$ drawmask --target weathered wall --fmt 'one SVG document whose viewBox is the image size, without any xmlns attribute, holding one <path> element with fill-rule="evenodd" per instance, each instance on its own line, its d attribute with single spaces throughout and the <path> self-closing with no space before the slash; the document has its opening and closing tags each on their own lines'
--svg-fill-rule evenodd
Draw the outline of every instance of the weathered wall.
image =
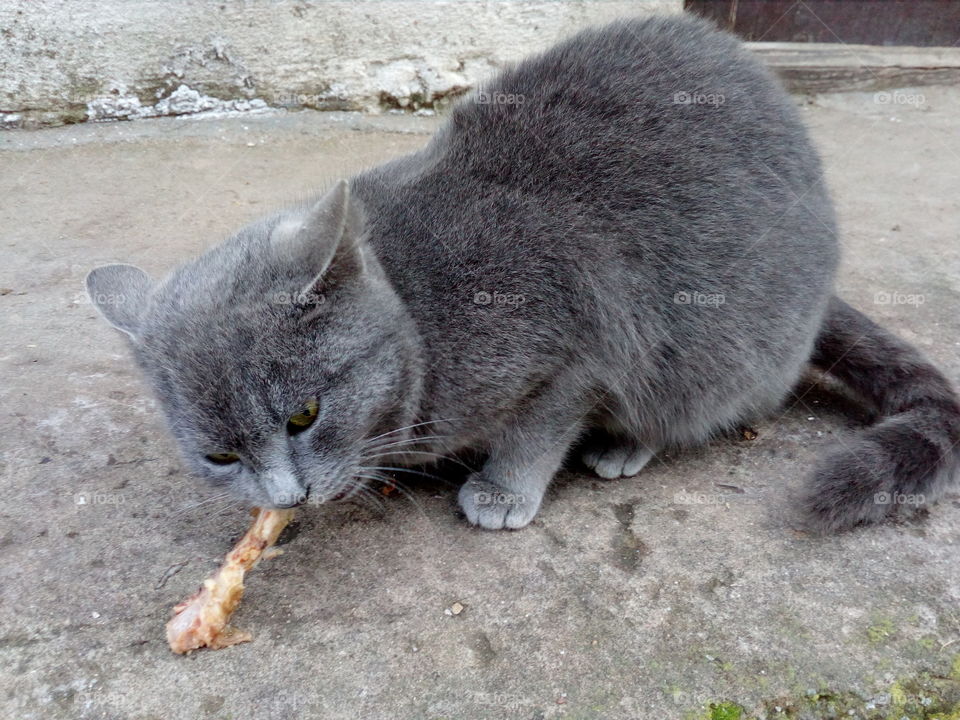
<svg viewBox="0 0 960 720">
<path fill-rule="evenodd" d="M 680 11 L 683 0 L 568 0 L 564 1 L 440 0 L 276 1 L 256 0 L 3 0 L 0 4 L 0 125 L 12 126 L 84 121 L 89 118 L 130 118 L 217 109 L 252 110 L 269 106 L 304 106 L 323 109 L 429 108 L 462 91 L 497 67 L 547 45 L 585 25 L 643 13 Z"/>
</svg>

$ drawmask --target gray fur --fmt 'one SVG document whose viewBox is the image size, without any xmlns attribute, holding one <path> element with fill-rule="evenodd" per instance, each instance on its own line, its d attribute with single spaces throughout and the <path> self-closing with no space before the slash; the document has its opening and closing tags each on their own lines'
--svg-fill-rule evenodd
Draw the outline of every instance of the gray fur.
<svg viewBox="0 0 960 720">
<path fill-rule="evenodd" d="M 106 318 L 129 333 L 137 360 L 150 377 L 185 455 L 197 473 L 227 485 L 250 503 L 268 506 L 339 496 L 381 466 L 411 464 L 468 449 L 486 452 L 486 464 L 460 489 L 459 502 L 469 521 L 487 528 L 522 527 L 534 517 L 550 480 L 578 441 L 586 442 L 585 461 L 604 477 L 637 473 L 655 451 L 700 443 L 716 433 L 769 412 L 782 401 L 831 327 L 828 313 L 838 255 L 833 213 L 817 158 L 790 100 L 771 77 L 734 39 L 688 17 L 621 22 L 585 32 L 499 75 L 461 105 L 425 149 L 343 182 L 320 199 L 257 222 L 156 285 L 135 270 L 97 269 L 87 282 L 95 301 L 118 294 L 139 299 L 133 308 L 97 302 Z M 840 528 L 887 514 L 863 512 L 864 497 L 850 458 L 840 458 L 842 467 L 820 471 L 823 503 L 811 502 L 820 528 Z M 934 382 L 943 421 L 929 428 L 944 449 L 956 438 L 960 410 L 944 379 L 928 368 L 909 392 L 924 398 Z M 320 398 L 320 418 L 307 432 L 288 437 L 285 421 L 310 396 Z M 245 462 L 221 468 L 203 460 L 205 453 L 227 451 L 240 453 Z M 908 457 L 920 441 L 890 425 L 890 440 Z M 871 374 L 902 358 L 878 356 L 847 372 Z M 889 457 L 867 454 L 857 462 L 880 464 L 903 484 Z"/>
</svg>

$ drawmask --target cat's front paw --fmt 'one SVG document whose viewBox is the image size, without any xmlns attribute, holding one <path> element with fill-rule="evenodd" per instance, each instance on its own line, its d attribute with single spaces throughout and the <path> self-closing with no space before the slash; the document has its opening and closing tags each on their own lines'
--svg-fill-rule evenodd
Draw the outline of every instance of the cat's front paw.
<svg viewBox="0 0 960 720">
<path fill-rule="evenodd" d="M 524 527 L 532 520 L 539 508 L 543 494 L 536 496 L 514 492 L 482 478 L 482 474 L 475 474 L 470 477 L 460 489 L 458 497 L 459 504 L 469 522 L 486 529 L 516 529 Z"/>
<path fill-rule="evenodd" d="M 582 461 L 600 477 L 606 479 L 615 479 L 623 477 L 632 477 L 640 472 L 654 455 L 652 450 L 636 442 L 608 439 L 595 442 L 586 449 L 582 456 Z"/>
</svg>

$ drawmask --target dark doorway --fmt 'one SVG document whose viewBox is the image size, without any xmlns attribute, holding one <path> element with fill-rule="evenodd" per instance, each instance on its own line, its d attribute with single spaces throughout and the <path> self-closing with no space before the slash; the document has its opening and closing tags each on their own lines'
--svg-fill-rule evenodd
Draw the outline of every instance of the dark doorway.
<svg viewBox="0 0 960 720">
<path fill-rule="evenodd" d="M 951 0 L 685 0 L 685 7 L 688 11 L 714 20 L 719 26 L 732 31 L 747 40 L 774 42 L 803 42 L 922 46 L 952 46 L 960 44 L 960 2 Z"/>
</svg>

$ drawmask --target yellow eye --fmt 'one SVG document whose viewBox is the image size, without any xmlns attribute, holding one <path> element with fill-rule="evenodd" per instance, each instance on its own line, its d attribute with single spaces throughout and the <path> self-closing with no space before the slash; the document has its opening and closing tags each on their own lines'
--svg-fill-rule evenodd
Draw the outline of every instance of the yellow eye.
<svg viewBox="0 0 960 720">
<path fill-rule="evenodd" d="M 298 412 L 290 416 L 287 423 L 287 429 L 290 434 L 295 434 L 308 428 L 315 420 L 318 414 L 319 406 L 316 399 L 310 398 Z"/>
<path fill-rule="evenodd" d="M 215 464 L 222 465 L 226 465 L 238 462 L 240 460 L 239 456 L 234 453 L 212 453 L 205 456 L 209 461 Z"/>
</svg>

